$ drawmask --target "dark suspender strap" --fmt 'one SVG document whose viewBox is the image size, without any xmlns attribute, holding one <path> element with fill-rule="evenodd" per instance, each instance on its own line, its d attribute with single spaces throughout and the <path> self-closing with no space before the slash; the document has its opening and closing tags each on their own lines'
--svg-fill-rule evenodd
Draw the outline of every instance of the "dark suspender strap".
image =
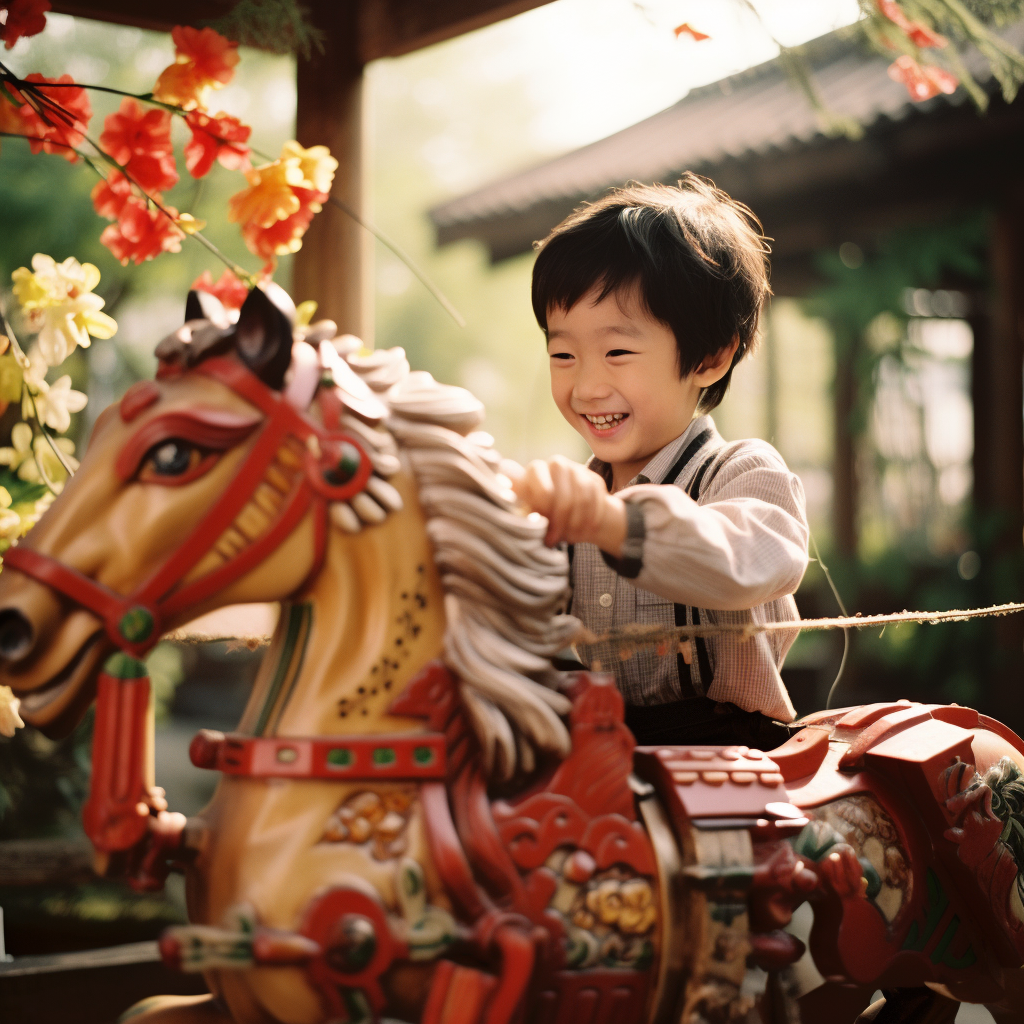
<svg viewBox="0 0 1024 1024">
<path fill-rule="evenodd" d="M 709 653 L 704 637 L 695 637 L 692 645 L 696 651 L 698 675 L 701 689 L 705 695 L 712 681 L 712 671 Z M 688 445 L 683 457 L 678 460 L 662 482 L 672 484 L 692 457 L 712 437 L 712 431 L 708 429 L 703 432 Z M 718 454 L 717 450 L 709 455 L 697 470 L 685 491 L 695 502 L 699 496 L 701 484 L 708 470 Z M 681 689 L 687 681 L 693 689 L 690 679 L 690 668 L 681 653 L 676 658 Z M 674 609 L 675 625 L 682 626 L 687 624 L 687 609 L 685 605 L 675 604 Z M 700 609 L 692 608 L 692 620 L 694 625 L 701 625 Z"/>
<path fill-rule="evenodd" d="M 695 637 L 694 644 L 696 651 L 698 671 L 702 689 L 706 692 L 713 678 L 713 674 L 706 642 L 704 637 Z M 692 608 L 693 624 L 698 626 L 702 623 L 699 608 Z"/>
<path fill-rule="evenodd" d="M 662 484 L 673 484 L 698 451 L 713 437 L 713 431 L 708 428 L 694 437 L 660 482 Z"/>
</svg>

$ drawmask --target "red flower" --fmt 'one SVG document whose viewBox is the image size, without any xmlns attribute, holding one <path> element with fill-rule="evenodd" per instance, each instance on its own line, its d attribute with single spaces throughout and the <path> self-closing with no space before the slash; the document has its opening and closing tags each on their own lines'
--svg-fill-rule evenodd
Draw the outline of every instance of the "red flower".
<svg viewBox="0 0 1024 1024">
<path fill-rule="evenodd" d="M 188 26 L 178 26 L 173 29 L 171 34 L 179 61 L 192 63 L 200 76 L 223 85 L 229 83 L 234 75 L 234 68 L 239 63 L 238 44 L 227 39 L 209 27 L 198 29 Z"/>
<path fill-rule="evenodd" d="M 11 102 L 0 89 L 0 133 L 9 133 L 15 135 L 23 135 L 34 134 L 28 130 L 28 126 L 20 111 L 24 99 L 13 89 L 8 90 L 16 102 Z"/>
<path fill-rule="evenodd" d="M 179 252 L 184 234 L 169 217 L 159 210 L 151 209 L 144 200 L 133 196 L 126 201 L 117 223 L 109 225 L 101 234 L 100 241 L 125 265 L 132 260 L 138 265 L 166 251 Z M 177 211 L 169 206 L 166 211 L 172 218 L 177 217 Z"/>
<path fill-rule="evenodd" d="M 193 283 L 191 287 L 194 290 L 209 292 L 219 299 L 224 306 L 229 309 L 240 309 L 249 294 L 249 288 L 234 273 L 230 268 L 225 268 L 219 280 L 214 284 L 210 271 L 206 270 Z"/>
<path fill-rule="evenodd" d="M 941 93 L 952 94 L 959 85 L 958 79 L 947 71 L 932 65 L 921 65 L 910 56 L 902 55 L 888 69 L 889 77 L 903 84 L 914 101 L 924 101 Z"/>
<path fill-rule="evenodd" d="M 674 28 L 674 34 L 677 39 L 684 34 L 689 35 L 693 40 L 698 42 L 709 39 L 709 35 L 694 28 L 688 23 L 684 23 Z"/>
<path fill-rule="evenodd" d="M 948 40 L 940 34 L 935 32 L 920 21 L 910 21 L 895 0 L 876 0 L 876 6 L 882 15 L 902 30 L 915 45 L 922 48 L 941 48 L 948 45 Z"/>
<path fill-rule="evenodd" d="M 127 204 L 133 194 L 131 185 L 121 172 L 114 171 L 105 179 L 97 183 L 92 189 L 91 197 L 97 213 L 109 219 L 119 219 Z"/>
<path fill-rule="evenodd" d="M 194 178 L 201 178 L 210 171 L 216 159 L 227 169 L 245 171 L 251 169 L 248 146 L 243 144 L 250 138 L 251 128 L 242 124 L 237 118 L 224 114 L 213 116 L 197 111 L 192 111 L 185 118 L 192 132 L 192 139 L 185 147 L 186 166 Z"/>
<path fill-rule="evenodd" d="M 272 266 L 276 261 L 276 257 L 296 252 L 301 248 L 301 240 L 317 210 L 303 205 L 298 212 L 267 227 L 261 227 L 256 221 L 243 225 L 242 234 L 247 246 L 251 252 L 263 258 Z"/>
<path fill-rule="evenodd" d="M 162 72 L 154 88 L 154 97 L 158 100 L 188 109 L 202 108 L 205 104 L 205 93 L 208 88 L 219 88 L 231 81 L 238 61 L 237 44 L 228 40 L 210 28 L 197 29 L 189 26 L 177 26 L 171 31 L 176 50 L 176 61 Z"/>
<path fill-rule="evenodd" d="M 24 122 L 26 134 L 34 137 L 29 143 L 32 153 L 43 151 L 61 155 L 70 162 L 75 162 L 78 158 L 74 150 L 83 142 L 92 114 L 91 106 L 85 90 L 81 87 L 48 89 L 44 87 L 38 90 L 51 102 L 42 108 L 49 123 L 27 102 L 20 108 L 19 113 Z M 70 75 L 63 75 L 58 79 L 48 79 L 37 73 L 32 73 L 23 80 L 27 83 L 74 83 Z M 26 90 L 21 90 L 21 98 L 25 99 Z"/>
<path fill-rule="evenodd" d="M 160 193 L 172 187 L 178 180 L 171 138 L 171 114 L 159 109 L 144 110 L 134 99 L 124 98 L 121 103 L 119 110 L 106 118 L 99 142 L 108 155 L 125 168 L 127 175 L 148 193 Z"/>
<path fill-rule="evenodd" d="M 0 41 L 4 41 L 7 49 L 11 49 L 20 38 L 35 35 L 43 31 L 46 25 L 46 13 L 52 9 L 49 0 L 6 0 L 0 5 L 0 9 L 6 9 L 7 15 L 5 23 L 0 26 Z"/>
</svg>

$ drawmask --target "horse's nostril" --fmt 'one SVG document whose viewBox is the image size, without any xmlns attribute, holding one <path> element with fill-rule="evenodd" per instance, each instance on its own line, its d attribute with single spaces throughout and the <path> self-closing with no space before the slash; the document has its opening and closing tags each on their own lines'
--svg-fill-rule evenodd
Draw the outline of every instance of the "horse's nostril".
<svg viewBox="0 0 1024 1024">
<path fill-rule="evenodd" d="M 25 657 L 32 648 L 34 640 L 34 632 L 31 624 L 25 615 L 16 609 L 8 608 L 0 612 L 0 658 L 10 662 L 15 662 Z"/>
</svg>

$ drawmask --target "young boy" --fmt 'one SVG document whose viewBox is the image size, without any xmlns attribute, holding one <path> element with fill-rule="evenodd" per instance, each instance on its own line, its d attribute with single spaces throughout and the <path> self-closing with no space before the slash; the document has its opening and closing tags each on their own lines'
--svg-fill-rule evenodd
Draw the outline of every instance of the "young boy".
<svg viewBox="0 0 1024 1024">
<path fill-rule="evenodd" d="M 705 180 L 687 173 L 676 187 L 631 185 L 576 211 L 541 241 L 533 275 L 533 307 L 547 338 L 553 399 L 595 454 L 585 467 L 560 457 L 531 463 L 515 487 L 521 499 L 549 519 L 548 544 L 571 544 L 572 611 L 594 634 L 631 622 L 661 625 L 798 620 L 793 594 L 806 570 L 808 533 L 802 484 L 770 445 L 757 439 L 725 444 L 708 415 L 726 393 L 733 367 L 754 345 L 762 306 L 770 292 L 765 244 L 753 213 Z M 778 670 L 798 630 L 740 638 L 723 634 L 684 644 L 678 657 L 643 650 L 626 660 L 604 657 L 603 666 L 614 671 L 626 704 L 626 720 L 640 744 L 735 743 L 768 750 L 788 738 L 784 724 L 796 716 Z M 600 653 L 580 647 L 580 659 L 591 663 Z"/>
</svg>

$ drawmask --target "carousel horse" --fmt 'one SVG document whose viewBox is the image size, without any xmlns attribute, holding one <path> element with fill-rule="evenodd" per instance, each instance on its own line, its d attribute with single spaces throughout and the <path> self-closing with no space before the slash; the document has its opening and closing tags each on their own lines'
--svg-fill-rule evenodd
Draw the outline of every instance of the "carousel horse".
<svg viewBox="0 0 1024 1024">
<path fill-rule="evenodd" d="M 848 1024 L 880 989 L 914 995 L 869 1011 L 874 1020 L 951 1020 L 958 1000 L 988 1003 L 1001 1022 L 1023 1019 L 1018 970 L 1024 961 L 1024 743 L 1006 727 L 967 708 L 894 702 L 813 714 L 782 748 L 635 747 L 610 676 L 555 673 L 549 659 L 571 639 L 565 555 L 544 546 L 545 521 L 520 511 L 472 395 L 411 370 L 401 349 L 368 353 L 328 321 L 295 329 L 289 298 L 271 287 L 253 291 L 234 322 L 210 297 L 190 296 L 185 325 L 159 345 L 157 379 L 136 384 L 98 419 L 81 467 L 30 535 L 6 554 L 0 584 L 0 682 L 12 686 L 31 725 L 66 732 L 96 699 L 92 783 L 83 818 L 102 870 L 157 888 L 172 867 L 185 871 L 190 924 L 169 929 L 159 943 L 166 963 L 205 975 L 209 996 L 152 998 L 125 1014 L 139 1024 L 310 1024 L 390 1018 L 434 1024 L 740 1024 Z M 222 773 L 212 802 L 194 819 L 169 812 L 147 769 L 148 681 L 142 659 L 162 635 L 221 605 L 280 601 L 281 616 L 236 733 L 199 732 L 189 752 L 195 765 Z M 801 942 L 793 915 L 814 923 Z"/>
</svg>

